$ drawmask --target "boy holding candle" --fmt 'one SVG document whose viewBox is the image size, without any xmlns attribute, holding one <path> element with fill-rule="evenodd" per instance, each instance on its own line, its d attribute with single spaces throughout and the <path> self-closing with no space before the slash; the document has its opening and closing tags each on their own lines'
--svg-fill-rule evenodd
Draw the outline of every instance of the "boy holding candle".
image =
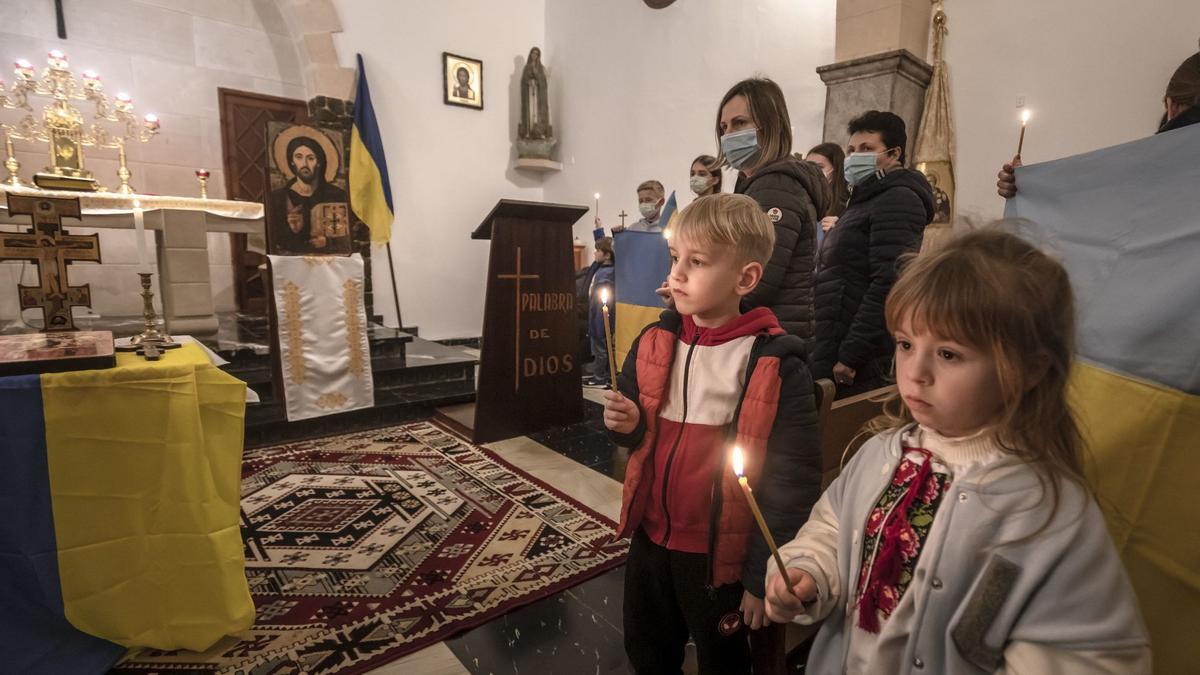
<svg viewBox="0 0 1200 675">
<path fill-rule="evenodd" d="M 595 241 L 595 268 L 589 288 L 589 313 L 588 330 L 593 358 L 592 363 L 592 377 L 585 381 L 586 387 L 608 387 L 610 382 L 610 371 L 607 334 L 612 331 L 616 313 L 610 309 L 606 316 L 602 309 L 602 295 L 607 290 L 607 298 L 610 302 L 614 298 L 615 266 L 615 258 L 612 237 L 600 237 Z M 609 322 L 608 331 L 603 325 Z"/>
<path fill-rule="evenodd" d="M 769 308 L 740 313 L 740 301 L 757 286 L 774 246 L 774 227 L 753 198 L 720 193 L 698 199 L 681 212 L 669 240 L 672 264 L 667 284 L 675 305 L 635 340 L 617 381 L 617 391 L 606 392 L 605 423 L 617 444 L 631 448 L 625 482 L 619 534 L 632 537 L 625 578 L 624 622 L 626 651 L 637 673 L 679 672 L 689 633 L 695 641 L 701 673 L 750 673 L 750 658 L 744 627 L 757 630 L 766 625 L 762 583 L 770 553 L 728 459 L 735 444 L 744 452 L 744 471 L 775 540 L 793 537 L 819 495 L 821 466 L 813 388 L 801 339 L 786 334 Z"/>
</svg>

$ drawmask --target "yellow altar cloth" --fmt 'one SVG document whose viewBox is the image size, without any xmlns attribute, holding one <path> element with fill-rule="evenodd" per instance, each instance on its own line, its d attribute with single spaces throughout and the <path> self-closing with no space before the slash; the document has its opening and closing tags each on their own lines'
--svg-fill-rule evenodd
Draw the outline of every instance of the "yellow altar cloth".
<svg viewBox="0 0 1200 675">
<path fill-rule="evenodd" d="M 203 650 L 227 634 L 249 628 L 255 616 L 245 574 L 239 523 L 239 492 L 245 409 L 245 384 L 215 367 L 198 345 L 186 344 L 153 363 L 128 353 L 119 354 L 116 368 L 42 375 L 42 389 L 48 463 L 65 617 L 79 630 L 128 647 Z"/>
</svg>

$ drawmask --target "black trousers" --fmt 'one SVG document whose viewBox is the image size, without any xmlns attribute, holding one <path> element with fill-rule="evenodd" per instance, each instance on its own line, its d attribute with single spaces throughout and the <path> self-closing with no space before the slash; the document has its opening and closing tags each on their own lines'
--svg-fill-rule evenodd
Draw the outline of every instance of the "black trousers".
<svg viewBox="0 0 1200 675">
<path fill-rule="evenodd" d="M 626 565 L 624 593 L 624 640 L 627 656 L 638 675 L 679 675 L 684 659 L 684 650 L 689 634 L 695 640 L 700 675 L 748 675 L 751 671 L 751 660 L 746 630 L 739 610 L 743 589 L 740 583 L 725 585 L 710 591 L 707 587 L 708 573 L 706 555 L 671 551 L 656 544 L 639 528 L 633 537 Z"/>
</svg>

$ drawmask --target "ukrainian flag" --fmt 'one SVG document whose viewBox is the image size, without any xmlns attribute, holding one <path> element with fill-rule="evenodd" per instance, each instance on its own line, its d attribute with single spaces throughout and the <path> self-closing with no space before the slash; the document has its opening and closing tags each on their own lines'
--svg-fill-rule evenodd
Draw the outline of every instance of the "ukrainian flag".
<svg viewBox="0 0 1200 675">
<path fill-rule="evenodd" d="M 131 354 L 118 354 L 117 368 L 0 378 L 0 598 L 0 671 L 26 673 L 104 673 L 131 647 L 201 650 L 253 624 L 254 608 L 246 580 L 243 547 L 238 524 L 245 384 L 213 366 L 199 346 L 186 344 L 152 365 Z"/>
<path fill-rule="evenodd" d="M 383 244 L 389 242 L 394 215 L 393 202 L 383 145 L 371 99 L 363 60 L 360 53 L 357 60 L 359 74 L 351 139 L 349 171 L 350 202 L 353 212 L 370 228 L 372 244 Z"/>
<path fill-rule="evenodd" d="M 646 326 L 657 321 L 665 306 L 656 292 L 670 272 L 670 259 L 666 240 L 661 233 L 624 230 L 614 234 L 616 317 L 616 329 L 613 337 L 618 368 L 622 366 L 633 342 Z"/>
<path fill-rule="evenodd" d="M 678 216 L 678 208 L 675 190 L 673 191 L 665 203 L 659 221 L 664 226 L 664 231 L 668 232 L 672 227 L 675 220 Z"/>
<path fill-rule="evenodd" d="M 1156 673 L 1194 672 L 1200 656 L 1195 630 L 1200 624 L 1200 502 L 1195 498 L 1200 481 L 1200 306 L 1200 222 L 1195 206 L 1195 187 L 1200 184 L 1200 124 L 1114 147 L 1018 169 L 1019 193 L 1009 202 L 1006 215 L 1028 218 L 1035 224 L 1032 239 L 1059 254 L 1071 276 L 1079 308 L 1078 359 L 1072 382 L 1073 403 L 1091 452 L 1084 466 L 1136 592 L 1151 638 Z"/>
</svg>

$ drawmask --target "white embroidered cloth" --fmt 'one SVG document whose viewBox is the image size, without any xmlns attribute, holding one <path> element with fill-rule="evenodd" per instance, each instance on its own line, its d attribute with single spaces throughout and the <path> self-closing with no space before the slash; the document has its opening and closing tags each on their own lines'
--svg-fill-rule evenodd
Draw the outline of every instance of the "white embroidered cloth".
<svg viewBox="0 0 1200 675">
<path fill-rule="evenodd" d="M 272 280 L 287 419 L 292 421 L 372 407 L 374 403 L 370 352 L 367 334 L 368 328 L 363 300 L 364 266 L 361 255 L 348 256 L 269 256 Z"/>
</svg>

